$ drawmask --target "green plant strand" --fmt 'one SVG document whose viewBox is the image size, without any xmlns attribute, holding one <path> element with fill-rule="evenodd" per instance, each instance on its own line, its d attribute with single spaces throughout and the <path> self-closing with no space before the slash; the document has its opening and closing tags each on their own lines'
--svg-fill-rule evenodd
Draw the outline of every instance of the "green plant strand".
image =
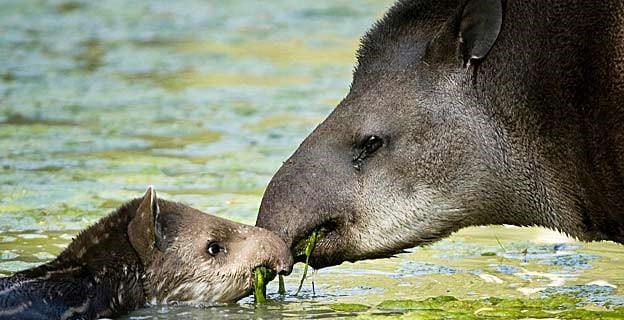
<svg viewBox="0 0 624 320">
<path fill-rule="evenodd" d="M 279 284 L 278 293 L 281 295 L 285 295 L 286 293 L 285 287 L 284 280 L 282 275 L 279 275 Z"/>
<path fill-rule="evenodd" d="M 307 239 L 307 243 L 304 252 L 306 259 L 303 274 L 298 288 L 295 294 L 296 295 L 298 295 L 302 288 L 304 280 L 306 278 L 309 265 L 309 259 L 316 243 L 318 232 L 318 231 L 314 230 L 311 234 L 309 238 Z"/>
<path fill-rule="evenodd" d="M 267 302 L 266 295 L 266 285 L 265 280 L 267 276 L 268 272 L 267 268 L 263 267 L 259 267 L 254 270 L 254 279 L 255 277 L 254 286 L 254 295 L 256 304 L 262 304 Z"/>
</svg>

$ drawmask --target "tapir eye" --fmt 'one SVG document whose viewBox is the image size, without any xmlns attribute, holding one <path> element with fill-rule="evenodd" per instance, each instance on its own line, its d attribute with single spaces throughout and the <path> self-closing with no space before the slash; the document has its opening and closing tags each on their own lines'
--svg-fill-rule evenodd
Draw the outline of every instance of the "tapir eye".
<svg viewBox="0 0 624 320">
<path fill-rule="evenodd" d="M 356 156 L 354 157 L 352 162 L 355 169 L 360 170 L 363 160 L 374 153 L 376 151 L 384 144 L 383 139 L 380 137 L 375 135 L 371 135 L 364 140 L 356 149 Z"/>
<path fill-rule="evenodd" d="M 208 254 L 212 255 L 210 256 L 215 256 L 224 249 L 218 244 L 219 243 L 213 242 L 208 245 L 207 250 Z"/>
<path fill-rule="evenodd" d="M 365 143 L 364 147 L 364 151 L 369 155 L 373 153 L 379 149 L 383 144 L 383 140 L 380 137 L 373 135 L 369 137 Z"/>
</svg>

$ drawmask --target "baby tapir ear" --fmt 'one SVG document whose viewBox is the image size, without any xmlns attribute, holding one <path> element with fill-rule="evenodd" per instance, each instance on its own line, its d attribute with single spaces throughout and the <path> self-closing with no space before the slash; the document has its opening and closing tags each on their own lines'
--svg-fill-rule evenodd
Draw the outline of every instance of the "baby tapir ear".
<svg viewBox="0 0 624 320">
<path fill-rule="evenodd" d="M 128 226 L 128 234 L 131 244 L 140 256 L 144 263 L 149 263 L 155 255 L 154 250 L 164 251 L 165 244 L 163 232 L 159 219 L 160 209 L 159 209 L 157 196 L 154 188 L 150 186 L 146 192 L 136 212 L 134 217 L 130 222 Z"/>
<path fill-rule="evenodd" d="M 454 17 L 443 26 L 430 42 L 425 59 L 432 61 L 448 60 L 450 58 L 454 60 L 459 56 L 462 60 L 464 66 L 468 66 L 474 61 L 483 60 L 492 48 L 500 32 L 503 18 L 503 10 L 501 0 L 467 0 Z"/>
</svg>

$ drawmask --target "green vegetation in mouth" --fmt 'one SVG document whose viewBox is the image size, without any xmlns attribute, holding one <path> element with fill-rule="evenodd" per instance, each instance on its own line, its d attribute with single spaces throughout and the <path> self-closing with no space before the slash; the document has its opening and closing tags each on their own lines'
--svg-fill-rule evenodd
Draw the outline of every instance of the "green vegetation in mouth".
<svg viewBox="0 0 624 320">
<path fill-rule="evenodd" d="M 305 255 L 306 259 L 303 274 L 298 288 L 295 295 L 298 295 L 302 288 L 304 280 L 306 278 L 309 265 L 309 259 L 311 255 L 317 241 L 322 234 L 322 230 L 314 230 L 307 239 L 303 239 L 296 245 L 295 249 L 296 255 Z"/>
<path fill-rule="evenodd" d="M 317 241 L 323 234 L 323 230 L 314 230 L 307 239 L 302 240 L 296 245 L 295 250 L 296 255 L 305 255 L 306 257 L 305 265 L 302 277 L 298 288 L 295 295 L 298 295 L 302 288 L 303 282 L 307 275 L 309 259 Z M 255 283 L 254 281 L 254 295 L 256 303 L 266 303 L 266 286 L 268 282 L 266 279 L 273 279 L 275 276 L 275 272 L 269 268 L 263 267 L 259 267 L 254 270 Z M 280 274 L 279 279 L 279 286 L 278 293 L 284 296 L 286 292 L 283 278 Z"/>
<path fill-rule="evenodd" d="M 310 260 L 310 256 L 318 239 L 322 236 L 323 232 L 322 230 L 314 230 L 307 239 L 301 240 L 295 247 L 295 252 L 297 256 L 305 255 L 306 259 L 305 265 L 299 286 L 295 295 L 298 295 L 301 290 L 303 283 L 308 273 L 308 264 Z M 275 276 L 275 271 L 265 267 L 259 267 L 254 270 L 254 296 L 256 299 L 256 303 L 266 303 L 266 286 L 268 282 L 266 279 L 273 279 Z M 279 279 L 279 286 L 278 293 L 282 295 L 286 295 L 286 289 L 284 285 L 284 279 L 280 274 Z"/>
<path fill-rule="evenodd" d="M 282 275 L 279 275 L 279 284 L 278 293 L 281 295 L 285 295 L 286 293 L 285 287 L 284 280 Z"/>
<path fill-rule="evenodd" d="M 257 267 L 254 271 L 254 279 L 255 277 L 254 286 L 254 295 L 256 304 L 262 304 L 267 302 L 266 295 L 266 286 L 270 280 L 274 278 L 276 272 L 266 267 Z"/>
</svg>

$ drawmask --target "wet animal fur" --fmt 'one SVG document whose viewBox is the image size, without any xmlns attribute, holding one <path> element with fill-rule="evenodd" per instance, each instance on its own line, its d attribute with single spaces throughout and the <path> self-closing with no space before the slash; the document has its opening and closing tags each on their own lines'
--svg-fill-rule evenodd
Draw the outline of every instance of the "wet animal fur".
<svg viewBox="0 0 624 320">
<path fill-rule="evenodd" d="M 114 212 L 79 234 L 75 240 L 54 260 L 41 266 L 19 272 L 7 278 L 0 278 L 0 319 L 91 319 L 116 316 L 141 307 L 148 303 L 192 302 L 209 304 L 234 301 L 250 293 L 253 285 L 252 269 L 258 266 L 267 266 L 279 271 L 288 270 L 292 264 L 289 250 L 281 240 L 268 231 L 212 216 L 178 203 L 157 199 L 154 191 L 150 188 L 143 199 L 139 198 L 126 203 Z M 205 247 L 211 243 L 218 243 L 222 251 L 213 257 L 208 254 Z"/>
</svg>

